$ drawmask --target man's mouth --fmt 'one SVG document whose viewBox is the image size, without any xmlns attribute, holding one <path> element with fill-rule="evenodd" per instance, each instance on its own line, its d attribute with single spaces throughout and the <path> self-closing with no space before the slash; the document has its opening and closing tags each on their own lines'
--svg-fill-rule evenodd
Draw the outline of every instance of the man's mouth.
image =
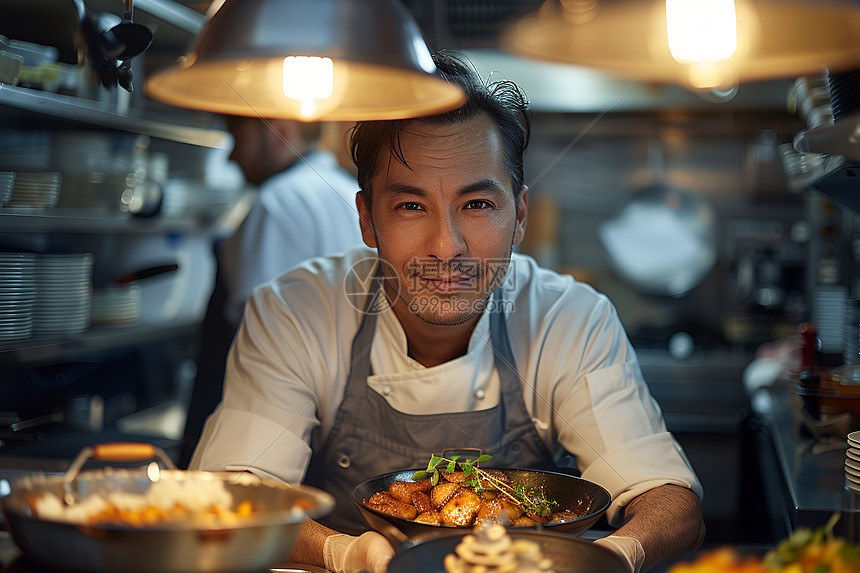
<svg viewBox="0 0 860 573">
<path fill-rule="evenodd" d="M 474 283 L 475 278 L 470 276 L 448 276 L 444 277 L 428 276 L 419 276 L 418 278 L 430 288 L 438 292 L 452 292 L 472 287 Z"/>
</svg>

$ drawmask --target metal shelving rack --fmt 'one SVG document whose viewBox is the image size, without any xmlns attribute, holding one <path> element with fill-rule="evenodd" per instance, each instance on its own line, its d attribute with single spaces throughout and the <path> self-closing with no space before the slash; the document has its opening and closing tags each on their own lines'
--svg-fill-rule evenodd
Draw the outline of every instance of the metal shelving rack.
<svg viewBox="0 0 860 573">
<path fill-rule="evenodd" d="M 0 118 L 11 119 L 4 124 L 11 126 L 29 122 L 35 124 L 95 128 L 123 131 L 196 147 L 217 148 L 223 145 L 227 133 L 221 130 L 184 124 L 168 114 L 162 114 L 130 108 L 125 109 L 115 104 L 71 96 L 0 84 Z M 35 365 L 67 360 L 79 355 L 111 350 L 153 341 L 193 335 L 197 324 L 184 322 L 142 323 L 132 326 L 98 326 L 77 334 L 59 337 L 43 336 L 12 342 L 0 342 L 0 365 L 28 364 Z M 21 211 L 8 209 L 0 212 L 0 231 L 7 233 L 61 233 L 138 234 L 201 232 L 201 222 L 193 219 L 167 218 L 135 218 L 119 212 L 109 214 L 82 210 L 61 210 Z"/>
</svg>

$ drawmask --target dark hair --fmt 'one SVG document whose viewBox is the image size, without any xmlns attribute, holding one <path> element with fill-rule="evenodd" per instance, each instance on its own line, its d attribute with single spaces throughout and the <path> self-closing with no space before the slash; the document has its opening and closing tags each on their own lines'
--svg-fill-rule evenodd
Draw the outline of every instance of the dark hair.
<svg viewBox="0 0 860 573">
<path fill-rule="evenodd" d="M 413 119 L 435 125 L 455 124 L 469 121 L 484 113 L 493 121 L 502 139 L 504 167 L 511 177 L 515 198 L 518 199 L 524 182 L 523 167 L 524 155 L 530 136 L 531 122 L 526 95 L 516 84 L 510 81 L 483 82 L 470 62 L 464 57 L 441 51 L 432 57 L 442 78 L 463 88 L 466 95 L 466 102 L 458 108 L 441 114 Z M 380 150 L 385 146 L 396 160 L 408 167 L 400 145 L 400 135 L 403 123 L 409 119 L 358 122 L 351 130 L 350 153 L 357 170 L 358 183 L 366 202 L 370 205 L 370 181 L 376 175 Z"/>
</svg>

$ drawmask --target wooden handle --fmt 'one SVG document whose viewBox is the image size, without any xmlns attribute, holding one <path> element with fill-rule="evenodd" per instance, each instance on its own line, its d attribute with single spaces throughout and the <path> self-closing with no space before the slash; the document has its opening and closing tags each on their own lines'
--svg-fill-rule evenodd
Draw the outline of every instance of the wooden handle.
<svg viewBox="0 0 860 573">
<path fill-rule="evenodd" d="M 154 446 L 148 443 L 124 442 L 112 442 L 108 443 L 98 444 L 93 446 L 92 459 L 107 461 L 130 461 L 150 459 L 158 455 Z"/>
</svg>

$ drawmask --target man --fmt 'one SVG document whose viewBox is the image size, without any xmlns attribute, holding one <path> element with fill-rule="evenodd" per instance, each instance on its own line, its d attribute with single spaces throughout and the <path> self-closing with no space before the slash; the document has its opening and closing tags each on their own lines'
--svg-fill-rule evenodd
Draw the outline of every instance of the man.
<svg viewBox="0 0 860 573">
<path fill-rule="evenodd" d="M 591 288 L 536 265 L 532 259 L 511 253 L 525 232 L 528 191 L 523 182 L 523 155 L 530 132 L 524 96 L 508 81 L 484 86 L 467 66 L 452 56 L 436 55 L 437 66 L 447 79 L 463 86 L 470 99 L 458 110 L 428 119 L 357 123 L 351 139 L 361 192 L 356 199 L 365 244 L 378 251 L 356 249 L 342 256 L 314 259 L 253 293 L 229 363 L 224 403 L 208 425 L 195 456 L 195 467 L 250 471 L 317 486 L 335 495 L 339 505 L 323 525 L 309 521 L 294 548 L 291 558 L 337 571 L 384 571 L 393 550 L 379 533 L 366 532 L 348 497 L 350 488 L 361 480 L 390 471 L 425 466 L 431 454 L 450 448 L 480 448 L 499 467 L 544 467 L 561 463 L 564 453 L 572 454 L 583 477 L 607 487 L 614 500 L 606 515 L 618 529 L 599 543 L 621 555 L 632 571 L 701 544 L 704 534 L 700 503 L 701 488 L 680 447 L 668 432 L 641 376 L 635 355 L 611 302 Z"/>
<path fill-rule="evenodd" d="M 335 154 L 318 146 L 323 124 L 281 119 L 229 116 L 225 124 L 235 140 L 230 159 L 238 164 L 248 182 L 258 187 L 257 198 L 238 230 L 216 249 L 218 268 L 215 287 L 201 331 L 197 378 L 189 410 L 180 462 L 181 466 L 187 465 L 206 418 L 221 399 L 225 360 L 242 315 L 244 305 L 253 288 L 270 280 L 307 258 L 344 251 L 361 244 L 361 235 L 354 199 L 358 187 L 354 176 L 339 166 Z"/>
</svg>

